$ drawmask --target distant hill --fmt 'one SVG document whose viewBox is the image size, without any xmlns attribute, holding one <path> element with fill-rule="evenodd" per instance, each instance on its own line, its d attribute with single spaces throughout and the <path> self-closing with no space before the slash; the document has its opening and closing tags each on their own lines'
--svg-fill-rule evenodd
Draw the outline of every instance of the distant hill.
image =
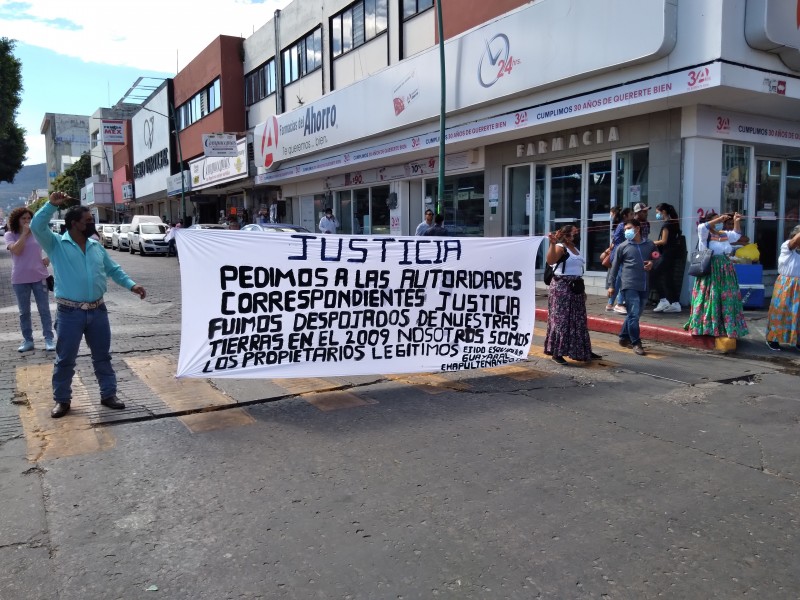
<svg viewBox="0 0 800 600">
<path fill-rule="evenodd" d="M 33 190 L 40 188 L 47 188 L 47 177 L 46 166 L 43 162 L 42 164 L 24 166 L 17 174 L 12 184 L 4 182 L 0 183 L 0 206 L 7 212 L 12 208 L 24 204 L 24 201 L 20 201 L 20 197 L 27 198 Z"/>
</svg>

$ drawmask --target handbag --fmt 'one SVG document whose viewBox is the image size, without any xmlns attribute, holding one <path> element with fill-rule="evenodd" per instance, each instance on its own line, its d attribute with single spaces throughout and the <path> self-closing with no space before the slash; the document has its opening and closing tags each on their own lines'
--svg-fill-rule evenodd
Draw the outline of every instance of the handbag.
<svg viewBox="0 0 800 600">
<path fill-rule="evenodd" d="M 696 277 L 702 277 L 709 274 L 711 270 L 711 261 L 713 253 L 710 249 L 700 250 L 699 249 L 690 253 L 689 258 L 689 262 L 688 275 Z"/>
<path fill-rule="evenodd" d="M 52 292 L 54 289 L 54 276 L 52 275 L 48 275 L 46 279 L 46 283 L 48 290 Z"/>
<path fill-rule="evenodd" d="M 610 247 L 601 253 L 600 258 L 601 263 L 604 268 L 611 268 L 612 264 L 611 256 L 612 250 Z"/>
</svg>

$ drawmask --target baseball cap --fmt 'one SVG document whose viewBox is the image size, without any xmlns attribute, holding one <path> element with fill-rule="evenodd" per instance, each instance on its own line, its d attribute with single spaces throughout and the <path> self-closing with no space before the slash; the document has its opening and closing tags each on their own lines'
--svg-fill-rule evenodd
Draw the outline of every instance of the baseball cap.
<svg viewBox="0 0 800 600">
<path fill-rule="evenodd" d="M 634 213 L 646 210 L 649 210 L 649 207 L 642 203 L 636 203 L 633 209 Z"/>
</svg>

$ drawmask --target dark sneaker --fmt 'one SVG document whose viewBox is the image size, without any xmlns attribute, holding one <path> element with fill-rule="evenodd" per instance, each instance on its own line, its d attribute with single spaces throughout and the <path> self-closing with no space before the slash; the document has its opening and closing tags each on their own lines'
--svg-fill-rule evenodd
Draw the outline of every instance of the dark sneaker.
<svg viewBox="0 0 800 600">
<path fill-rule="evenodd" d="M 625 338 L 619 338 L 619 345 L 624 348 L 630 348 L 632 345 L 629 339 Z"/>
<path fill-rule="evenodd" d="M 633 346 L 632 345 L 633 350 L 636 355 L 643 356 L 646 354 L 641 344 L 637 344 Z"/>
<path fill-rule="evenodd" d="M 780 345 L 778 342 L 772 341 L 766 341 L 766 344 L 770 350 L 775 351 L 781 351 Z"/>
<path fill-rule="evenodd" d="M 555 362 L 560 365 L 565 365 L 568 363 L 567 362 L 563 357 L 559 356 L 553 356 L 552 359 Z"/>
</svg>

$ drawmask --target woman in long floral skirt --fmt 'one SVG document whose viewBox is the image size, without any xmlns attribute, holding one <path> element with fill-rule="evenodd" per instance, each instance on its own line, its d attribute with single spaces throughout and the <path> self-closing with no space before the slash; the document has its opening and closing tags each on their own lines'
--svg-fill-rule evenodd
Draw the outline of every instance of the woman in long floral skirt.
<svg viewBox="0 0 800 600">
<path fill-rule="evenodd" d="M 737 213 L 718 215 L 712 213 L 706 216 L 706 220 L 698 226 L 699 249 L 703 250 L 708 248 L 712 250 L 711 272 L 706 276 L 696 277 L 692 293 L 691 316 L 685 327 L 692 335 L 737 338 L 749 334 L 744 315 L 739 290 L 738 278 L 733 264 L 728 257 L 733 251 L 733 243 L 747 243 L 747 238 L 741 234 L 741 221 L 743 217 Z"/>
<path fill-rule="evenodd" d="M 586 361 L 602 358 L 592 352 L 587 320 L 585 292 L 577 293 L 573 292 L 569 283 L 582 277 L 585 262 L 574 242 L 574 229 L 572 225 L 567 225 L 549 235 L 550 245 L 546 257 L 548 264 L 555 267 L 554 276 L 549 286 L 548 299 L 548 316 L 547 329 L 544 346 L 544 353 L 551 356 L 555 362 L 562 365 L 566 364 L 565 356 L 577 361 Z"/>
<path fill-rule="evenodd" d="M 768 321 L 766 329 L 766 340 L 769 348 L 776 351 L 780 351 L 780 344 L 794 345 L 800 351 L 800 224 L 792 229 L 789 239 L 782 244 L 778 264 L 779 275 L 774 285 L 772 297 L 768 313 Z"/>
</svg>

